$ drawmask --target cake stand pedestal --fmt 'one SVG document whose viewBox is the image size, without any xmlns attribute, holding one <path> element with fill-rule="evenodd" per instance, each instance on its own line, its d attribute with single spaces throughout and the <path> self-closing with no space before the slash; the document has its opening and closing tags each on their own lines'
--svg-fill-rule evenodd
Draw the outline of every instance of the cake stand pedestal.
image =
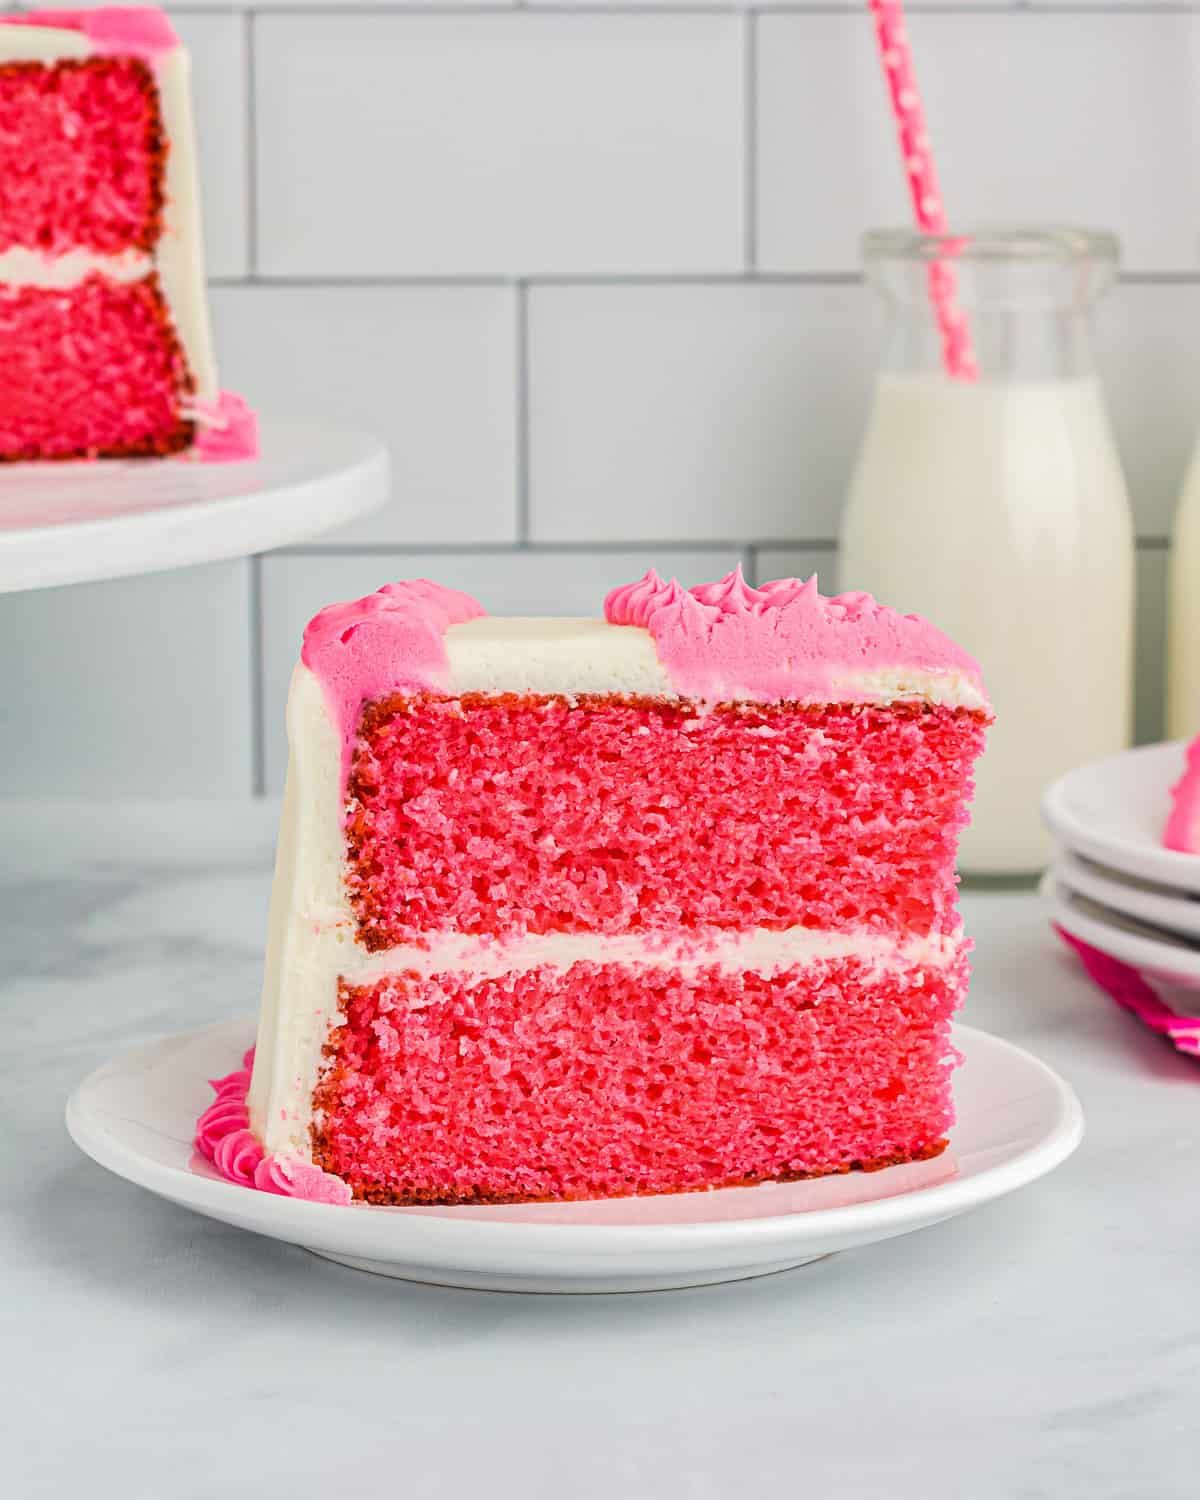
<svg viewBox="0 0 1200 1500">
<path fill-rule="evenodd" d="M 221 464 L 185 461 L 100 461 L 0 466 L 0 592 L 14 592 L 146 573 L 252 554 L 307 539 L 379 507 L 387 496 L 387 457 L 381 442 L 362 434 L 317 427 L 263 424 L 259 459 Z"/>
</svg>

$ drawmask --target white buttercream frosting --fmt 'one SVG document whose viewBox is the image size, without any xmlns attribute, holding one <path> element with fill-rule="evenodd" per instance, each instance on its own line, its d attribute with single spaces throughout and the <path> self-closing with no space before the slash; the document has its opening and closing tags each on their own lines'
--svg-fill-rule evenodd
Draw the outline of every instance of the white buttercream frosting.
<svg viewBox="0 0 1200 1500">
<path fill-rule="evenodd" d="M 674 698 L 679 695 L 657 653 L 653 636 L 645 629 L 589 618 L 534 617 L 512 618 L 486 616 L 447 627 L 444 638 L 449 667 L 450 693 L 521 693 L 562 695 L 613 694 Z M 960 669 L 935 672 L 896 668 L 845 672 L 837 677 L 835 686 L 856 698 L 881 702 L 920 701 L 952 707 L 985 708 L 987 702 L 977 682 Z"/>
<path fill-rule="evenodd" d="M 150 255 L 131 249 L 111 256 L 78 247 L 59 255 L 52 256 L 26 247 L 12 247 L 0 254 L 0 283 L 57 289 L 66 289 L 76 286 L 91 274 L 100 274 L 113 281 L 129 282 L 141 279 L 155 269 L 155 263 Z"/>
</svg>

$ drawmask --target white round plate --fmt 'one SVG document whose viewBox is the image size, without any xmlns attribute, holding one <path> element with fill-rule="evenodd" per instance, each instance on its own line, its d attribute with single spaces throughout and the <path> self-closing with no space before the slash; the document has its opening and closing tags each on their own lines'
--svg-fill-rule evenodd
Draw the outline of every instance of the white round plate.
<svg viewBox="0 0 1200 1500">
<path fill-rule="evenodd" d="M 1200 940 L 1200 897 L 1174 891 L 1133 877 L 1126 877 L 1063 849 L 1051 869 L 1055 879 L 1070 890 L 1110 909 L 1186 938 Z"/>
<path fill-rule="evenodd" d="M 376 508 L 386 499 L 388 470 L 385 450 L 377 440 L 359 433 L 314 427 L 263 424 L 258 459 L 220 464 L 168 459 L 0 465 L 0 592 L 24 590 L 145 573 L 259 552 L 306 539 Z"/>
<path fill-rule="evenodd" d="M 1184 770 L 1184 742 L 1170 742 L 1137 748 L 1076 768 L 1051 785 L 1043 797 L 1043 816 L 1052 831 L 1065 846 L 1114 870 L 1178 890 L 1200 892 L 1200 856 L 1167 849 L 1161 844 L 1170 806 L 1169 789 Z"/>
<path fill-rule="evenodd" d="M 1048 915 L 1069 934 L 1101 952 L 1153 977 L 1188 990 L 1200 990 L 1200 944 L 1168 934 L 1079 894 L 1058 880 L 1052 870 L 1042 877 L 1039 893 Z"/>
<path fill-rule="evenodd" d="M 222 1181 L 191 1148 L 194 1119 L 212 1098 L 205 1080 L 233 1069 L 254 1037 L 251 1023 L 236 1021 L 143 1046 L 101 1067 L 81 1084 L 67 1105 L 67 1128 L 83 1151 L 117 1174 L 207 1216 L 306 1248 L 351 1266 L 402 1278 L 466 1288 L 547 1292 L 608 1292 L 675 1288 L 750 1277 L 794 1267 L 825 1255 L 924 1228 L 1025 1185 L 1059 1165 L 1080 1143 L 1083 1125 L 1079 1103 L 1069 1085 L 1029 1053 L 987 1034 L 960 1025 L 953 1036 L 966 1061 L 956 1075 L 957 1123 L 949 1152 L 931 1162 L 807 1182 L 597 1202 L 461 1208 L 406 1208 L 324 1205 L 271 1195 Z"/>
</svg>

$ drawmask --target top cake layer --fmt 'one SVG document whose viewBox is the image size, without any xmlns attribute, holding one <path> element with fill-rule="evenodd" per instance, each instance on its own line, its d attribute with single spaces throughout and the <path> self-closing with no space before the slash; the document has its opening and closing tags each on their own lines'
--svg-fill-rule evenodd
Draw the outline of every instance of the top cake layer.
<svg viewBox="0 0 1200 1500">
<path fill-rule="evenodd" d="M 179 48 L 178 37 L 161 11 L 102 9 L 96 11 L 34 12 L 0 18 L 0 139 L 15 147 L 0 173 L 0 253 L 22 250 L 55 257 L 81 249 L 104 255 L 151 252 L 162 235 L 167 144 L 162 130 L 154 61 Z"/>
<path fill-rule="evenodd" d="M 611 694 L 717 703 L 878 703 L 913 701 L 976 709 L 988 707 L 977 663 L 927 621 L 886 608 L 864 593 L 822 597 L 815 580 L 780 579 L 755 589 L 744 582 L 740 568 L 719 581 L 687 590 L 650 570 L 642 579 L 612 591 L 605 601 L 605 619 L 492 619 L 471 596 L 420 579 L 386 586 L 370 597 L 321 610 L 306 629 L 301 661 L 319 680 L 343 745 L 343 775 L 347 775 L 362 706 L 398 694 L 506 693 L 552 695 Z"/>
</svg>

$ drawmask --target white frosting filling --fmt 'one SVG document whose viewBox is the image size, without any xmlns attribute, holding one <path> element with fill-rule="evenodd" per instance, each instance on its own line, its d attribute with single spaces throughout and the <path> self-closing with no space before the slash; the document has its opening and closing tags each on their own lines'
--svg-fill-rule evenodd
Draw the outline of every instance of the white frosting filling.
<svg viewBox="0 0 1200 1500">
<path fill-rule="evenodd" d="M 608 624 L 604 619 L 544 617 L 511 618 L 487 616 L 448 627 L 445 637 L 451 693 L 618 694 L 674 698 L 678 696 L 656 652 L 652 635 L 643 628 Z M 949 707 L 985 708 L 988 703 L 978 684 L 963 671 L 924 672 L 904 667 L 884 670 L 849 671 L 835 678 L 833 697 L 840 690 L 851 698 L 880 702 L 921 701 Z"/>
<path fill-rule="evenodd" d="M 166 303 L 194 380 L 198 400 L 214 401 L 219 392 L 206 292 L 190 77 L 190 59 L 182 46 L 147 61 L 155 76 L 167 142 L 163 231 L 152 258 L 130 251 L 107 257 L 76 247 L 60 256 L 49 257 L 37 251 L 18 248 L 0 254 L 0 283 L 67 289 L 96 271 L 117 281 L 131 281 L 156 268 Z M 26 61 L 46 64 L 93 55 L 85 34 L 61 28 L 36 26 L 0 26 L 0 62 Z"/>
<path fill-rule="evenodd" d="M 723 932 L 678 937 L 554 933 L 499 940 L 444 933 L 434 936 L 428 946 L 404 945 L 371 955 L 356 942 L 357 925 L 344 888 L 340 739 L 316 677 L 301 664 L 293 675 L 287 713 L 290 754 L 269 921 L 267 959 L 255 1065 L 249 1099 L 252 1126 L 269 1152 L 293 1151 L 308 1159 L 311 1101 L 328 1032 L 338 1021 L 338 979 L 361 986 L 402 971 L 467 974 L 481 978 L 548 965 L 562 969 L 579 962 L 634 964 L 694 971 L 709 965 L 770 973 L 796 965 L 849 957 L 892 970 L 950 964 L 960 949 L 960 936 L 900 939 L 875 932 L 811 930 Z M 457 625 L 448 633 L 453 691 L 657 692 L 641 641 L 652 643 L 646 632 L 596 621 L 492 620 L 490 632 Z M 574 676 L 569 673 L 568 651 L 578 651 Z"/>
<path fill-rule="evenodd" d="M 150 256 L 135 250 L 127 250 L 116 255 L 105 255 L 78 247 L 58 256 L 49 256 L 42 252 L 24 247 L 14 247 L 0 253 L 0 282 L 16 285 L 65 289 L 78 285 L 90 274 L 98 273 L 113 281 L 126 282 L 142 279 L 154 269 L 154 261 Z"/>
<path fill-rule="evenodd" d="M 0 25 L 0 63 L 17 62 L 33 62 L 49 64 L 64 59 L 89 57 L 93 49 L 83 32 L 64 28 L 20 25 Z"/>
</svg>

